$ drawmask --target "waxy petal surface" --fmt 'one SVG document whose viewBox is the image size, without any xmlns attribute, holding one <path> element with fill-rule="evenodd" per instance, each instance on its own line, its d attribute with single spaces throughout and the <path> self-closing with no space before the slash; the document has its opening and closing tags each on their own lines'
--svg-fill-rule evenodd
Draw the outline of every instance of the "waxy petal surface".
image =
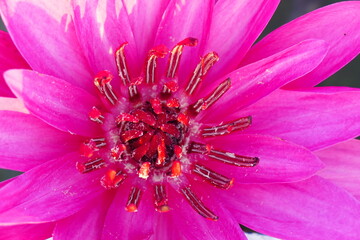
<svg viewBox="0 0 360 240">
<path fill-rule="evenodd" d="M 311 38 L 324 39 L 329 45 L 329 51 L 323 62 L 312 71 L 306 75 L 288 84 L 285 88 L 290 88 L 294 89 L 298 88 L 311 87 L 323 81 L 341 68 L 354 58 L 360 53 L 360 17 L 359 13 L 360 9 L 360 1 L 344 1 L 311 12 L 279 28 L 264 38 L 251 49 L 241 65 L 245 65 L 259 60 L 281 51 L 289 47 L 306 39 Z"/>
<path fill-rule="evenodd" d="M 281 184 L 254 184 L 234 186 L 233 190 L 225 194 L 221 194 L 221 198 L 240 223 L 264 234 L 284 239 L 302 240 L 311 238 L 312 240 L 335 239 L 356 239 L 360 233 L 360 222 L 357 220 L 360 213 L 360 204 L 352 196 L 342 189 L 319 177 L 315 176 L 307 180 L 295 183 Z"/>
<path fill-rule="evenodd" d="M 226 136 L 205 139 L 208 144 L 212 145 L 214 149 L 218 149 L 243 156 L 252 157 L 258 157 L 260 160 L 257 166 L 253 167 L 239 167 L 226 164 L 210 158 L 201 161 L 203 164 L 227 177 L 235 178 L 235 183 L 260 183 L 283 182 L 292 182 L 302 180 L 312 176 L 318 171 L 323 168 L 323 163 L 317 157 L 304 147 L 292 143 L 275 137 L 270 136 L 246 134 L 238 134 L 234 133 Z"/>
<path fill-rule="evenodd" d="M 360 159 L 360 140 L 351 140 L 346 142 L 340 143 L 325 149 L 315 152 L 315 153 L 326 165 L 326 167 L 316 174 L 322 177 L 347 190 L 360 200 L 360 169 L 359 165 Z"/>
<path fill-rule="evenodd" d="M 334 87 L 327 91 L 328 87 L 322 88 L 315 88 L 311 91 L 295 91 L 279 90 L 256 103 L 231 116 L 227 117 L 227 120 L 242 116 L 252 116 L 252 125 L 243 133 L 258 133 L 277 136 L 306 147 L 312 150 L 323 148 L 358 136 L 360 131 L 360 92 L 355 89 L 351 90 L 341 91 L 341 88 L 335 91 Z"/>
<path fill-rule="evenodd" d="M 56 221 L 69 216 L 79 211 L 89 203 L 92 199 L 97 197 L 104 189 L 99 183 L 102 171 L 92 172 L 94 173 L 81 174 L 76 170 L 75 163 L 81 159 L 77 153 L 71 153 L 60 158 L 49 161 L 17 177 L 0 189 L 2 200 L 0 204 L 0 226 L 4 226 L 19 225 L 29 223 L 39 223 L 51 221 Z"/>
<path fill-rule="evenodd" d="M 28 114 L 18 112 L 4 111 L 0 111 L 0 159 L 1 157 L 0 166 L 2 168 L 20 171 L 26 171 L 50 160 L 76 150 L 80 144 L 80 142 L 78 138 L 67 133 L 62 132 L 51 127 L 40 120 Z"/>
<path fill-rule="evenodd" d="M 103 230 L 104 221 L 108 207 L 112 198 L 111 194 L 105 193 L 93 200 L 90 205 L 89 203 L 86 208 L 68 218 L 62 220 L 56 223 L 53 235 L 53 240 L 67 240 L 82 239 L 85 237 L 88 239 L 101 239 L 102 230 Z"/>
<path fill-rule="evenodd" d="M 146 0 L 124 0 L 123 2 L 126 8 L 129 20 L 132 30 L 134 37 L 135 42 L 140 61 L 138 64 L 141 65 L 145 60 L 146 56 L 148 52 L 154 45 L 155 38 L 157 30 L 164 12 L 170 0 L 154 0 L 150 1 Z"/>
<path fill-rule="evenodd" d="M 14 97 L 13 93 L 11 91 L 5 82 L 3 78 L 3 74 L 6 70 L 14 68 L 24 68 L 22 69 L 30 68 L 26 62 L 20 54 L 13 43 L 8 33 L 0 30 L 0 63 L 1 61 L 0 68 L 0 96 L 10 97 Z"/>
<path fill-rule="evenodd" d="M 0 10 L 6 26 L 15 44 L 22 55 L 33 69 L 39 72 L 61 78 L 77 86 L 85 89 L 93 93 L 95 92 L 91 82 L 87 80 L 91 77 L 89 68 L 78 42 L 73 23 L 71 13 L 71 8 L 68 1 L 62 0 L 58 1 L 54 0 L 5 0 L 0 2 Z"/>
<path fill-rule="evenodd" d="M 74 86 L 63 80 L 28 70 L 9 70 L 4 75 L 7 82 L 10 87 L 17 96 L 23 100 L 26 107 L 30 112 L 50 125 L 60 130 L 85 136 L 91 136 L 95 137 L 99 133 L 100 129 L 95 123 L 90 121 L 88 115 L 92 107 L 99 104 L 98 100 L 83 89 Z M 46 82 L 49 84 L 42 84 Z"/>
<path fill-rule="evenodd" d="M 209 35 L 209 39 L 207 43 L 205 52 L 215 51 L 219 54 L 220 60 L 211 71 L 205 80 L 210 82 L 225 74 L 230 72 L 237 68 L 241 60 L 259 35 L 263 30 L 275 11 L 280 1 L 278 0 L 244 0 L 240 1 L 226 0 L 218 0 L 215 6 Z"/>
<path fill-rule="evenodd" d="M 104 70 L 109 70 L 115 77 L 117 74 L 116 65 L 114 57 L 115 52 L 120 45 L 128 41 L 128 46 L 126 46 L 126 56 L 131 72 L 135 74 L 135 69 L 140 65 L 138 61 L 136 46 L 126 10 L 122 2 L 123 1 L 111 0 L 88 1 L 86 0 L 71 0 L 74 13 L 74 21 L 77 34 L 82 48 L 86 50 L 85 54 L 92 69 L 94 74 Z M 119 86 L 119 81 L 114 81 L 115 86 Z"/>
<path fill-rule="evenodd" d="M 28 224 L 12 226 L 5 226 L 7 227 L 1 226 L 0 229 L 0 239 L 9 240 L 25 240 L 23 239 L 32 240 L 46 239 L 51 238 L 55 223 L 45 223 L 43 224 Z"/>
<path fill-rule="evenodd" d="M 212 116 L 225 116 L 230 112 L 236 111 L 259 100 L 280 87 L 289 82 L 306 74 L 316 67 L 321 61 L 325 55 L 327 50 L 326 43 L 321 40 L 307 40 L 291 47 L 281 52 L 247 66 L 238 69 L 219 80 L 207 85 L 207 92 L 216 88 L 218 84 L 226 78 L 231 78 L 231 88 L 211 107 L 206 111 L 204 115 L 208 119 L 212 119 Z"/>
</svg>

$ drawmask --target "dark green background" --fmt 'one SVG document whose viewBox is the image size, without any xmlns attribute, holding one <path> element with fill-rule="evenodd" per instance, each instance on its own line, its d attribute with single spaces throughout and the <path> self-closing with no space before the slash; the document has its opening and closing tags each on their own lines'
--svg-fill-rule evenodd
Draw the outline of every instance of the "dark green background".
<svg viewBox="0 0 360 240">
<path fill-rule="evenodd" d="M 261 37 L 287 22 L 293 19 L 317 8 L 337 2 L 341 1 L 327 0 L 283 0 L 280 5 L 271 21 Z M 332 85 L 356 87 L 360 88 L 360 58 L 359 56 L 345 67 L 337 73 L 325 81 L 320 85 Z M 0 182 L 11 177 L 18 175 L 20 173 L 16 172 L 7 170 L 0 170 Z M 0 28 L 5 30 L 4 24 L 0 21 Z"/>
</svg>

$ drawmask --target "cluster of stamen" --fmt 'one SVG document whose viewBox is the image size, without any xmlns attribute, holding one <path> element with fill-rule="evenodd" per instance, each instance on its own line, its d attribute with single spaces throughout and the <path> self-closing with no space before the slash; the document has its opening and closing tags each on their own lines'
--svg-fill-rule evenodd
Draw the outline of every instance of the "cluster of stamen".
<svg viewBox="0 0 360 240">
<path fill-rule="evenodd" d="M 105 124 L 107 114 L 112 114 L 115 120 L 112 124 L 111 136 L 95 138 L 84 141 L 80 147 L 80 153 L 85 160 L 77 163 L 77 169 L 82 173 L 88 173 L 98 169 L 107 168 L 106 172 L 101 179 L 101 184 L 107 189 L 114 189 L 120 187 L 129 177 L 138 179 L 131 187 L 125 209 L 130 212 L 136 212 L 138 208 L 145 189 L 141 181 L 151 181 L 153 185 L 154 206 L 157 211 L 164 212 L 171 210 L 171 202 L 168 198 L 167 187 L 171 185 L 186 199 L 194 210 L 207 219 L 218 220 L 217 215 L 207 208 L 200 199 L 193 191 L 186 178 L 190 174 L 196 178 L 201 178 L 213 186 L 223 189 L 228 189 L 234 184 L 234 179 L 225 176 L 191 159 L 191 154 L 206 156 L 210 161 L 214 160 L 237 167 L 255 167 L 260 160 L 256 157 L 243 156 L 218 149 L 208 144 L 199 142 L 199 139 L 220 136 L 243 130 L 251 125 L 251 116 L 241 118 L 215 126 L 201 126 L 195 122 L 196 116 L 216 103 L 231 87 L 231 80 L 227 79 L 218 85 L 212 92 L 192 103 L 181 103 L 175 94 L 179 89 L 177 78 L 180 62 L 185 46 L 193 47 L 197 45 L 197 40 L 193 38 L 186 38 L 169 51 L 165 46 L 160 45 L 150 50 L 145 62 L 143 74 L 135 78 L 130 76 L 127 64 L 125 50 L 126 43 L 122 44 L 115 52 L 115 59 L 119 77 L 122 83 L 128 90 L 128 95 L 131 105 L 128 110 L 114 113 L 117 105 L 121 104 L 116 91 L 112 88 L 111 81 L 115 78 L 109 71 L 102 71 L 95 76 L 94 83 L 105 106 L 94 106 L 89 112 L 89 119 L 101 125 Z M 215 52 L 210 52 L 200 59 L 188 81 L 182 94 L 187 98 L 196 92 L 208 73 L 219 58 Z M 162 78 L 165 82 L 159 92 L 157 97 L 146 98 L 140 94 L 140 88 L 157 84 L 159 80 L 157 68 L 159 58 L 163 58 L 169 53 L 167 69 Z M 198 133 L 197 141 L 191 141 L 193 130 Z M 166 184 L 176 178 L 173 184 Z"/>
</svg>

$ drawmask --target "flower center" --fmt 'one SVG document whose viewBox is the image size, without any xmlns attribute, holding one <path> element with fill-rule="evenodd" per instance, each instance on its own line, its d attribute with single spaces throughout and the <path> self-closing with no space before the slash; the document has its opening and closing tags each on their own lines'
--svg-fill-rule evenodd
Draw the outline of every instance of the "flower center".
<svg viewBox="0 0 360 240">
<path fill-rule="evenodd" d="M 184 89 L 179 89 L 177 74 L 184 46 L 196 46 L 197 40 L 193 38 L 187 38 L 180 42 L 169 52 L 162 44 L 150 50 L 146 60 L 143 73 L 137 77 L 130 77 L 127 65 L 125 50 L 126 43 L 122 44 L 114 54 L 120 80 L 128 92 L 128 100 L 118 94 L 112 87 L 111 82 L 115 77 L 108 71 L 101 71 L 94 77 L 94 83 L 103 102 L 102 106 L 94 106 L 89 113 L 89 118 L 100 125 L 104 132 L 103 136 L 86 140 L 80 147 L 80 153 L 85 160 L 77 162 L 77 169 L 82 173 L 87 173 L 99 169 L 107 169 L 100 183 L 107 189 L 119 188 L 124 181 L 132 185 L 125 208 L 129 212 L 137 212 L 144 191 L 148 191 L 149 182 L 153 187 L 154 205 L 156 210 L 160 212 L 170 211 L 167 188 L 172 187 L 186 199 L 195 211 L 206 218 L 213 220 L 218 218 L 212 211 L 208 209 L 192 190 L 188 176 L 194 176 L 203 180 L 218 188 L 229 189 L 235 180 L 222 175 L 192 159 L 193 154 L 201 155 L 210 161 L 218 161 L 238 167 L 252 167 L 258 164 L 259 159 L 255 157 L 242 156 L 219 149 L 206 143 L 206 138 L 230 134 L 235 131 L 240 131 L 250 126 L 252 117 L 245 117 L 215 126 L 205 126 L 196 122 L 197 115 L 210 107 L 220 98 L 224 95 L 231 86 L 231 80 L 227 79 L 205 97 L 191 103 L 186 102 L 197 92 L 202 81 L 219 58 L 215 52 L 211 52 L 202 57 L 199 63 L 194 70 Z M 169 53 L 167 68 L 163 76 L 158 77 L 158 60 L 165 57 Z M 156 86 L 161 86 L 158 92 Z"/>
</svg>

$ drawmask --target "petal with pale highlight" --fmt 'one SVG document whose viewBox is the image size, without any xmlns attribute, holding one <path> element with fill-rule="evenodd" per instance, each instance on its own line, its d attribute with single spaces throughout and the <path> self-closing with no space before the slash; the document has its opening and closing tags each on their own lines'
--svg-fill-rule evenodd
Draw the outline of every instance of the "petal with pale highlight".
<svg viewBox="0 0 360 240">
<path fill-rule="evenodd" d="M 21 99 L 15 98 L 0 97 L 0 110 L 2 111 L 4 110 L 13 111 L 25 113 L 29 113 L 29 111 L 25 108 L 24 104 Z"/>
<path fill-rule="evenodd" d="M 99 101 L 83 89 L 76 87 L 61 79 L 37 73 L 37 72 L 26 70 L 8 70 L 4 76 L 8 84 L 15 94 L 24 101 L 26 108 L 33 114 L 52 126 L 60 130 L 85 136 L 96 137 L 100 130 L 98 126 L 93 122 L 91 122 L 88 115 L 92 107 L 98 105 Z M 44 84 L 45 81 L 49 84 Z"/>
<path fill-rule="evenodd" d="M 0 239 L 9 240 L 33 240 L 46 239 L 51 238 L 55 223 L 44 223 L 42 224 L 28 224 L 12 226 L 0 226 Z"/>
<path fill-rule="evenodd" d="M 59 220 L 67 217 L 77 212 L 88 205 L 91 201 L 105 190 L 99 183 L 102 171 L 98 171 L 91 173 L 81 174 L 76 170 L 75 163 L 81 159 L 77 153 L 72 153 L 64 156 L 47 162 L 15 178 L 0 189 L 0 193 L 2 200 L 0 203 L 0 226 L 8 226 L 32 223 L 40 223 Z"/>
<path fill-rule="evenodd" d="M 308 91 L 295 91 L 279 90 L 261 100 L 253 105 L 246 108 L 240 112 L 227 117 L 227 120 L 242 116 L 246 116 L 251 115 L 253 120 L 251 126 L 243 132 L 246 133 L 258 133 L 276 136 L 280 137 L 313 150 L 320 149 L 358 136 L 360 129 L 360 92 L 356 89 L 352 90 L 348 88 L 344 92 L 342 88 L 337 89 L 333 87 L 328 92 L 326 87 L 312 89 Z"/>
<path fill-rule="evenodd" d="M 326 54 L 327 50 L 327 46 L 325 42 L 321 40 L 306 40 L 283 51 L 254 63 L 238 69 L 218 80 L 208 84 L 204 88 L 208 91 L 216 88 L 220 81 L 228 77 L 231 81 L 231 88 L 210 108 L 205 112 L 204 116 L 211 120 L 215 116 L 225 116 L 232 112 L 236 111 L 259 100 L 285 84 L 306 74 L 316 67 L 322 60 Z"/>
<path fill-rule="evenodd" d="M 209 39 L 207 43 L 205 52 L 214 51 L 219 54 L 220 60 L 208 75 L 206 81 L 212 82 L 211 81 L 220 77 L 226 73 L 228 73 L 236 69 L 242 59 L 256 39 L 261 33 L 272 16 L 276 9 L 280 1 L 278 0 L 244 0 L 240 1 L 226 0 L 218 0 L 215 6 L 209 35 Z"/>
<path fill-rule="evenodd" d="M 0 63 L 1 61 L 0 68 L 0 96 L 10 97 L 14 97 L 14 95 L 6 84 L 3 78 L 3 74 L 6 70 L 14 68 L 21 68 L 25 69 L 30 68 L 26 62 L 20 54 L 14 45 L 8 33 L 0 30 Z"/>
<path fill-rule="evenodd" d="M 91 77 L 88 65 L 79 46 L 74 27 L 71 14 L 71 8 L 68 1 L 63 0 L 59 1 L 55 0 L 3 0 L 0 5 L 0 10 L 7 29 L 19 51 L 33 69 L 39 72 L 62 78 L 67 81 L 90 92 L 95 93 L 93 86 L 88 80 Z"/>
<path fill-rule="evenodd" d="M 348 193 L 342 189 L 319 177 L 316 176 L 309 179 L 295 183 L 281 184 L 244 184 L 237 186 L 226 194 L 220 195 L 222 200 L 240 223 L 258 232 L 283 239 L 301 240 L 310 238 L 313 240 L 336 239 L 357 239 L 360 234 L 360 223 L 358 220 L 360 213 L 360 203 Z"/>
<path fill-rule="evenodd" d="M 254 157 L 258 157 L 259 161 L 258 165 L 254 167 L 239 167 L 222 163 L 214 159 L 210 158 L 201 161 L 203 164 L 225 176 L 235 178 L 235 183 L 261 183 L 284 182 L 292 182 L 302 180 L 311 177 L 324 166 L 320 160 L 306 148 L 278 138 L 270 136 L 246 134 L 235 134 L 219 137 L 206 139 L 206 142 L 215 148 L 223 151 L 237 154 L 241 156 Z"/>
<path fill-rule="evenodd" d="M 0 111 L 0 165 L 1 168 L 9 169 L 19 171 L 26 171 L 50 160 L 57 157 L 62 156 L 67 153 L 74 151 L 79 148 L 80 140 L 78 137 L 59 131 L 49 126 L 38 119 L 28 114 L 8 111 Z"/>
<path fill-rule="evenodd" d="M 104 70 L 109 70 L 113 75 L 117 75 L 115 60 L 114 56 L 117 49 L 122 44 L 126 42 L 129 44 L 125 47 L 127 61 L 130 69 L 130 75 L 138 73 L 139 64 L 135 42 L 127 14 L 127 13 L 122 1 L 112 0 L 86 1 L 88 0 L 72 0 L 72 5 L 74 13 L 74 21 L 78 37 L 82 48 L 86 50 L 85 54 L 92 69 L 94 74 Z M 119 81 L 114 81 L 114 86 L 119 87 Z"/>
<path fill-rule="evenodd" d="M 293 45 L 309 38 L 324 39 L 329 45 L 329 51 L 322 63 L 318 65 L 315 69 L 306 75 L 286 85 L 286 88 L 290 88 L 294 89 L 314 86 L 327 78 L 344 66 L 360 53 L 360 1 L 345 1 L 339 3 L 333 4 L 311 12 L 283 26 L 271 33 L 254 46 L 249 52 L 241 65 L 245 65 L 259 60 L 281 51 Z"/>
<path fill-rule="evenodd" d="M 351 140 L 346 142 L 340 143 L 325 149 L 315 152 L 315 153 L 326 165 L 324 169 L 317 173 L 320 176 L 326 179 L 347 190 L 360 200 L 360 169 L 359 165 L 360 161 L 360 140 Z"/>
</svg>

